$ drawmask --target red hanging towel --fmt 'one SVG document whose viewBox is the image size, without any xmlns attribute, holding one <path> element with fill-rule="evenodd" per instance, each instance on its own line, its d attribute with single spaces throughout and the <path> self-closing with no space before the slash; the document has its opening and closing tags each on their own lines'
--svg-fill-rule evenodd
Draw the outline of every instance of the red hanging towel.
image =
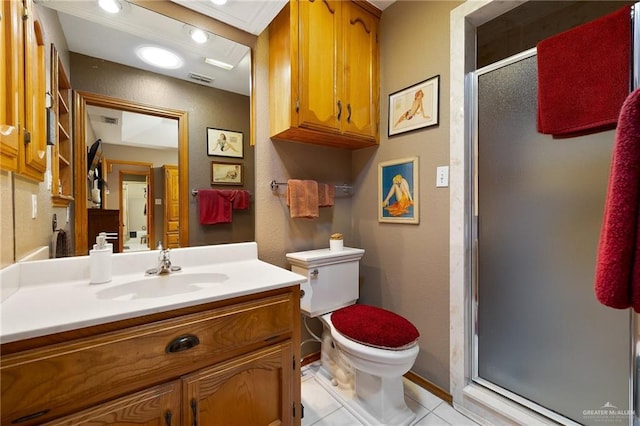
<svg viewBox="0 0 640 426">
<path fill-rule="evenodd" d="M 631 6 L 626 6 L 618 11 L 541 41 L 537 46 L 538 78 L 538 132 L 564 138 L 594 133 L 614 128 L 622 105 L 629 92 L 630 84 L 629 78 L 631 58 Z"/>
<path fill-rule="evenodd" d="M 597 299 L 606 306 L 621 309 L 632 307 L 636 312 L 640 312 L 640 89 L 636 89 L 624 102 L 618 123 L 610 173 L 603 221 L 597 255 L 595 278 L 595 291 Z"/>
<path fill-rule="evenodd" d="M 232 205 L 230 191 L 204 189 L 200 189 L 197 194 L 198 196 L 199 218 L 200 224 L 206 225 L 206 224 L 229 223 L 232 221 Z"/>
</svg>

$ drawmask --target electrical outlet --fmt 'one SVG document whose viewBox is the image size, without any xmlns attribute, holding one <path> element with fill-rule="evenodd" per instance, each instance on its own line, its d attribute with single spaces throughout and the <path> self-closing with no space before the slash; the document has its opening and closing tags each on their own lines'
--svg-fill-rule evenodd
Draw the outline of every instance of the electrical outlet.
<svg viewBox="0 0 640 426">
<path fill-rule="evenodd" d="M 438 168 L 437 166 L 436 181 L 436 187 L 448 187 L 449 181 L 449 166 L 439 166 Z"/>
</svg>

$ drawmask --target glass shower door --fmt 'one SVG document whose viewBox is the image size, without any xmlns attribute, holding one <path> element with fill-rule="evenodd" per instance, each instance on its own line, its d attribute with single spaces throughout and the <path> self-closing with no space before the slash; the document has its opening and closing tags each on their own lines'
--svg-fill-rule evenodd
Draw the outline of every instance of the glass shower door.
<svg viewBox="0 0 640 426">
<path fill-rule="evenodd" d="M 596 255 L 615 131 L 568 139 L 554 139 L 536 131 L 537 72 L 535 50 L 476 71 L 476 126 L 475 130 L 476 216 L 474 231 L 477 241 L 474 271 L 474 381 L 562 422 L 593 425 L 630 423 L 631 334 L 630 313 L 603 307 L 595 299 L 593 285 Z"/>
</svg>

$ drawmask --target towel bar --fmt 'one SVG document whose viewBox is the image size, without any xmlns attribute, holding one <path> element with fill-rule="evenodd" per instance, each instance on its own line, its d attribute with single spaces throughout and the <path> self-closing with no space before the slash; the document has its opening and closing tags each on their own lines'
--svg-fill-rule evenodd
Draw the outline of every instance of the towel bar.
<svg viewBox="0 0 640 426">
<path fill-rule="evenodd" d="M 276 191 L 279 189 L 279 185 L 287 185 L 287 182 L 277 182 L 276 180 L 272 180 L 270 183 L 270 187 L 272 191 Z M 336 189 L 341 189 L 343 192 L 348 193 L 351 189 L 352 191 L 352 186 L 350 185 L 342 184 L 344 185 L 334 185 Z"/>
</svg>

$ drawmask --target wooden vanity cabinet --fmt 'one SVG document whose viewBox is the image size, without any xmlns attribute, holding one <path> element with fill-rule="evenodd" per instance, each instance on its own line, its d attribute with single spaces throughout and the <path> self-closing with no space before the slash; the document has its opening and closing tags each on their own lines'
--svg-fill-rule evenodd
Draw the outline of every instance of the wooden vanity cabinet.
<svg viewBox="0 0 640 426">
<path fill-rule="evenodd" d="M 28 425 L 119 424 L 300 425 L 300 332 L 299 287 L 294 286 L 228 300 L 89 328 L 2 346 L 2 356 L 0 366 L 2 392 L 1 407 L 1 423 Z M 40 344 L 52 339 L 61 341 L 49 344 Z"/>
<path fill-rule="evenodd" d="M 0 38 L 0 59 L 3 69 L 0 75 L 0 169 L 13 172 L 35 181 L 43 181 L 46 167 L 45 70 L 45 56 L 44 35 L 39 21 L 35 19 L 33 0 L 1 1 Z"/>
<path fill-rule="evenodd" d="M 380 11 L 366 2 L 350 1 L 291 0 L 269 26 L 270 132 L 272 138 L 352 149 L 374 146 L 379 142 L 379 57 L 378 32 Z"/>
</svg>

